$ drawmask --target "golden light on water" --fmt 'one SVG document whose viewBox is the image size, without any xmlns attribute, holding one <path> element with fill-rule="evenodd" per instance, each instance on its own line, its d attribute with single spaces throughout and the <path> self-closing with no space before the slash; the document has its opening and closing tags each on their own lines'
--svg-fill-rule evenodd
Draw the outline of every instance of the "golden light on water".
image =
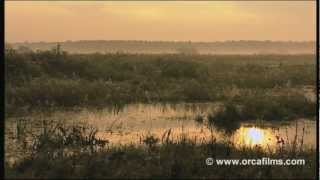
<svg viewBox="0 0 320 180">
<path fill-rule="evenodd" d="M 268 146 L 266 145 L 272 143 L 272 139 L 274 139 L 274 136 L 272 136 L 272 132 L 266 129 L 263 129 L 255 127 L 240 127 L 242 128 L 238 129 L 234 136 L 235 139 L 234 139 L 237 144 L 241 145 L 250 146 L 259 145 L 263 147 Z"/>
<path fill-rule="evenodd" d="M 250 142 L 252 142 L 254 144 L 261 144 L 259 143 L 263 142 L 264 136 L 264 132 L 262 130 L 255 128 L 252 128 L 248 129 L 248 130 L 246 135 Z"/>
</svg>

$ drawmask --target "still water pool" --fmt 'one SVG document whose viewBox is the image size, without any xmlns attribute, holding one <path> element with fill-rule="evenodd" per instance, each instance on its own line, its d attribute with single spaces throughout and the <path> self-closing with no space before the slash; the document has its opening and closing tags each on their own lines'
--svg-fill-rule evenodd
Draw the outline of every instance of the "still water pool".
<svg viewBox="0 0 320 180">
<path fill-rule="evenodd" d="M 308 148 L 314 148 L 316 145 L 316 122 L 308 119 L 299 119 L 288 122 L 278 122 L 250 121 L 241 123 L 237 128 L 227 133 L 223 129 L 207 125 L 206 120 L 207 114 L 219 107 L 219 103 L 181 103 L 179 104 L 131 104 L 117 110 L 107 108 L 100 110 L 95 110 L 83 109 L 76 111 L 56 111 L 49 113 L 34 113 L 24 117 L 8 118 L 5 123 L 6 127 L 5 146 L 7 160 L 12 161 L 26 153 L 22 142 L 31 141 L 33 136 L 29 135 L 36 133 L 40 130 L 44 119 L 61 122 L 67 124 L 85 124 L 98 130 L 97 136 L 103 139 L 107 139 L 111 146 L 130 144 L 141 145 L 141 139 L 148 135 L 153 135 L 161 139 L 165 133 L 170 132 L 170 137 L 173 141 L 178 140 L 182 137 L 186 137 L 200 143 L 214 139 L 217 141 L 227 141 L 233 143 L 238 147 L 247 146 L 260 146 L 266 149 L 273 149 L 279 146 L 291 145 L 295 140 L 299 147 Z M 23 138 L 22 138 L 17 126 L 23 126 L 24 131 Z M 204 120 L 203 124 L 194 120 L 200 117 Z"/>
</svg>

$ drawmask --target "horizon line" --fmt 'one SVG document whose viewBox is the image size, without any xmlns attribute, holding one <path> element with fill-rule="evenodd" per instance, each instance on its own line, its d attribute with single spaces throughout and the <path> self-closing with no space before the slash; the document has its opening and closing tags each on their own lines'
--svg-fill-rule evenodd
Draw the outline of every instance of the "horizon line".
<svg viewBox="0 0 320 180">
<path fill-rule="evenodd" d="M 92 40 L 85 39 L 83 40 L 74 40 L 54 41 L 17 41 L 15 42 L 5 41 L 5 43 L 14 44 L 31 43 L 29 44 L 36 43 L 71 43 L 78 42 L 95 41 L 106 42 L 119 41 L 117 42 L 121 41 L 126 42 L 124 41 L 135 42 L 165 42 L 184 43 L 217 43 L 236 42 L 285 42 L 289 43 L 290 42 L 297 43 L 316 42 L 316 40 L 236 40 L 210 41 L 202 41 L 182 40 L 96 40 L 92 39 Z"/>
</svg>

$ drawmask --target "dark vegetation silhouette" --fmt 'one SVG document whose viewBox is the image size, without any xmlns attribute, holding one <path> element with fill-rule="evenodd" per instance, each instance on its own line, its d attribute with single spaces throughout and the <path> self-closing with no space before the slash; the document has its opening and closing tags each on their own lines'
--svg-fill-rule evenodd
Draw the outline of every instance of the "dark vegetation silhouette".
<svg viewBox="0 0 320 180">
<path fill-rule="evenodd" d="M 70 41 L 60 42 L 60 43 L 68 53 L 111 53 L 124 52 L 133 54 L 138 53 L 150 54 L 177 53 L 181 53 L 181 51 L 188 54 L 196 52 L 200 54 L 314 54 L 316 46 L 315 41 L 303 41 L 299 42 L 291 41 L 245 41 L 247 40 L 234 41 L 201 42 L 181 41 L 156 41 L 114 40 L 82 40 L 80 41 Z M 19 46 L 25 46 L 35 51 L 38 50 L 44 51 L 45 50 L 49 50 L 56 46 L 57 42 L 21 42 L 19 43 L 11 43 L 12 48 L 19 48 Z"/>
</svg>

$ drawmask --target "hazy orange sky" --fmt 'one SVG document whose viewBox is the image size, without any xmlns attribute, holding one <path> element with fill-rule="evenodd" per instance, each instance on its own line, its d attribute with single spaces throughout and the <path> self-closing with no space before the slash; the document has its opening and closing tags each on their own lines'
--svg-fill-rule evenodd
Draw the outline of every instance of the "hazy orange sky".
<svg viewBox="0 0 320 180">
<path fill-rule="evenodd" d="M 155 1 L 143 2 L 126 1 L 118 2 L 103 2 L 99 1 L 93 2 L 61 2 L 57 1 L 49 2 L 42 1 L 38 2 L 7 1 L 5 4 L 5 40 L 9 42 L 34 41 L 54 41 L 77 40 L 153 40 L 202 41 L 247 40 L 291 40 L 296 41 L 315 40 L 316 34 L 316 1 L 287 2 L 283 1 L 279 2 L 271 1 L 243 1 L 239 2 L 233 1 L 189 2 L 173 1 L 160 2 Z"/>
</svg>

